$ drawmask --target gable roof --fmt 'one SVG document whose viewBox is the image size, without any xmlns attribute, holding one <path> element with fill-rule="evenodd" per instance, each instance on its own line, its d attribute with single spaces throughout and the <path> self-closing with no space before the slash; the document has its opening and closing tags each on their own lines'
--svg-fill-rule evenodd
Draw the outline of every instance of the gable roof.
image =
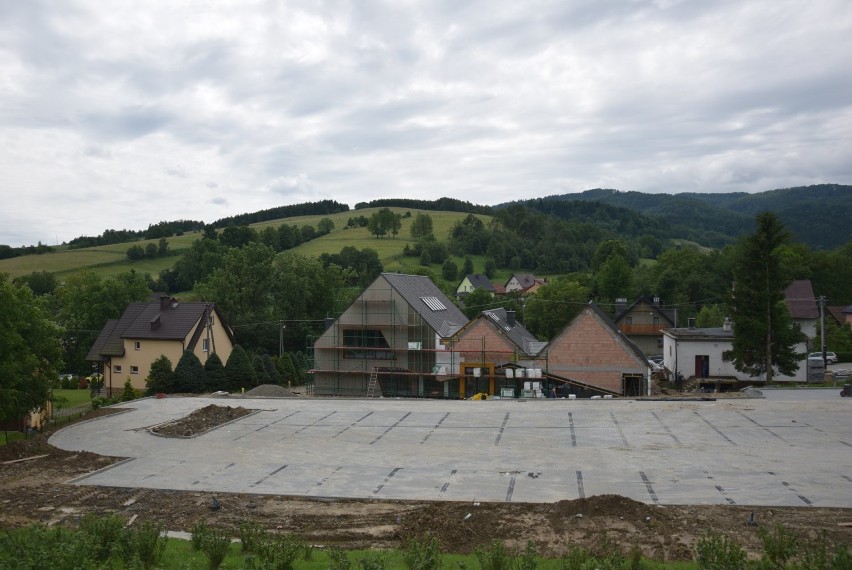
<svg viewBox="0 0 852 570">
<path fill-rule="evenodd" d="M 785 290 L 785 300 L 789 308 L 792 318 L 797 319 L 815 319 L 819 318 L 819 312 L 811 281 L 806 279 L 793 281 Z"/>
<path fill-rule="evenodd" d="M 647 296 L 642 296 L 625 308 L 615 316 L 614 322 L 618 323 L 627 316 L 635 308 L 643 303 L 648 306 L 667 321 L 670 326 L 675 326 L 674 315 L 674 310 L 661 308 L 659 304 Z"/>
<path fill-rule="evenodd" d="M 537 282 L 533 274 L 525 273 L 515 273 L 507 280 L 506 285 L 514 278 L 519 284 L 523 290 L 527 289 L 533 286 Z"/>
<path fill-rule="evenodd" d="M 225 323 L 214 304 L 201 302 L 182 303 L 173 298 L 155 292 L 150 302 L 133 302 L 128 305 L 119 320 L 108 320 L 86 357 L 90 361 L 102 360 L 110 356 L 122 356 L 124 352 L 124 339 L 157 340 L 183 340 L 194 329 L 194 334 L 186 348 L 192 350 L 199 339 L 203 328 L 196 325 L 207 321 L 210 315 L 216 313 L 232 343 L 234 342 L 233 334 L 229 326 Z"/>
<path fill-rule="evenodd" d="M 466 276 L 472 287 L 477 288 L 481 288 L 491 292 L 495 291 L 494 285 L 490 281 L 487 276 L 480 274 L 470 274 Z"/>
<path fill-rule="evenodd" d="M 589 303 L 558 333 L 548 342 L 546 350 L 550 350 L 550 345 L 552 344 L 575 324 L 574 323 L 586 313 L 590 313 L 596 316 L 603 325 L 611 330 L 612 333 L 622 345 L 642 362 L 647 362 L 647 357 L 644 353 L 629 337 L 619 330 L 617 326 L 606 312 L 599 307 L 594 301 L 589 301 Z"/>
<path fill-rule="evenodd" d="M 536 356 L 547 344 L 547 342 L 540 341 L 521 324 L 515 320 L 513 316 L 509 319 L 509 313 L 506 309 L 501 307 L 482 311 L 476 318 L 465 326 L 465 328 L 471 326 L 478 320 L 482 320 L 495 329 L 517 347 L 518 347 L 523 354 L 532 357 Z"/>
<path fill-rule="evenodd" d="M 845 313 L 849 313 L 852 312 L 852 307 L 836 306 L 826 306 L 827 314 L 834 318 L 835 321 L 839 324 L 845 324 L 846 320 Z"/>
<path fill-rule="evenodd" d="M 441 338 L 447 338 L 456 332 L 469 322 L 467 318 L 427 276 L 390 273 L 382 273 L 381 275 L 389 284 L 427 323 Z"/>
</svg>

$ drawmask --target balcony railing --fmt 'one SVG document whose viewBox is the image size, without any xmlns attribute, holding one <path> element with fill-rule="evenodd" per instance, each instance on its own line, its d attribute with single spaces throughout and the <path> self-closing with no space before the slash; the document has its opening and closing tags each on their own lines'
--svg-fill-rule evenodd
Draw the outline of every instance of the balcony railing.
<svg viewBox="0 0 852 570">
<path fill-rule="evenodd" d="M 625 335 L 659 335 L 664 330 L 668 328 L 666 325 L 660 324 L 632 324 L 620 323 L 619 328 Z"/>
</svg>

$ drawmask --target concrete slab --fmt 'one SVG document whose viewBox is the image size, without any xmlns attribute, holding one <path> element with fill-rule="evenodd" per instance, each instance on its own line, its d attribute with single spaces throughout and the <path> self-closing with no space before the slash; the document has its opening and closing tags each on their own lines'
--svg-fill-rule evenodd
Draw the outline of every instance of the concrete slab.
<svg viewBox="0 0 852 570">
<path fill-rule="evenodd" d="M 49 440 L 56 447 L 133 458 L 118 465 L 77 479 L 74 484 L 143 488 L 325 497 L 513 502 L 550 502 L 608 493 L 626 496 L 650 504 L 715 504 L 852 507 L 852 404 L 834 391 L 776 390 L 766 399 L 679 402 L 619 400 L 455 401 L 424 400 L 248 399 L 173 398 L 140 400 L 128 404 L 126 412 L 63 428 Z M 192 439 L 170 439 L 152 435 L 147 428 L 185 415 L 211 403 L 252 408 L 259 412 Z"/>
</svg>

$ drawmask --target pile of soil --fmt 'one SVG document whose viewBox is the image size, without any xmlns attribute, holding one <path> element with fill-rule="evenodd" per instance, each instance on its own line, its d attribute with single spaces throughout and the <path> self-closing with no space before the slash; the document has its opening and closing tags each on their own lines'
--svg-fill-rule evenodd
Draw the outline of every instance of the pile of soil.
<svg viewBox="0 0 852 570">
<path fill-rule="evenodd" d="M 256 411 L 241 407 L 220 406 L 212 404 L 196 410 L 183 418 L 154 427 L 150 430 L 158 436 L 188 438 L 199 435 L 226 423 L 239 419 Z"/>
<path fill-rule="evenodd" d="M 404 547 L 408 541 L 430 535 L 438 539 L 444 551 L 466 553 L 501 539 L 511 548 L 523 548 L 531 540 L 540 554 L 556 558 L 577 545 L 598 553 L 617 547 L 627 553 L 635 544 L 645 556 L 658 560 L 691 560 L 696 542 L 711 530 L 733 539 L 753 554 L 761 551 L 758 530 L 782 524 L 806 540 L 816 540 L 824 532 L 831 543 L 852 545 L 852 528 L 839 524 L 852 522 L 852 509 L 681 505 L 656 507 L 611 494 L 547 504 L 531 503 L 486 503 L 317 499 L 259 495 L 69 485 L 71 479 L 107 466 L 119 459 L 90 453 L 62 451 L 47 444 L 47 435 L 40 434 L 29 440 L 0 446 L 0 529 L 34 524 L 73 526 L 86 514 L 116 514 L 129 520 L 135 515 L 136 522 L 157 521 L 169 530 L 189 532 L 202 519 L 237 536 L 240 522 L 253 521 L 272 531 L 296 534 L 315 545 L 363 549 Z M 181 435 L 212 428 L 214 421 L 228 421 L 249 410 L 209 406 L 195 412 L 199 418 L 184 417 Z M 758 526 L 746 525 L 752 511 Z M 214 495 L 220 508 L 210 509 Z"/>
<path fill-rule="evenodd" d="M 273 384 L 265 384 L 256 387 L 244 393 L 243 397 L 254 398 L 289 398 L 298 397 L 298 394 L 281 386 Z"/>
</svg>

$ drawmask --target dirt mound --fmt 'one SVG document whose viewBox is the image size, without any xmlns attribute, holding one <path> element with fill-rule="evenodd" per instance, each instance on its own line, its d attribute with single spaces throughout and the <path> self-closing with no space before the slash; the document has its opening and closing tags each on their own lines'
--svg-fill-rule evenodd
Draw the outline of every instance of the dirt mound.
<svg viewBox="0 0 852 570">
<path fill-rule="evenodd" d="M 151 431 L 161 436 L 170 437 L 187 438 L 196 436 L 215 428 L 221 425 L 238 419 L 256 411 L 241 407 L 220 406 L 212 404 L 194 411 L 186 417 L 155 427 Z"/>
<path fill-rule="evenodd" d="M 269 384 L 266 384 L 255 387 L 244 394 L 245 397 L 258 398 L 274 398 L 297 397 L 299 395 L 279 385 Z"/>
</svg>

